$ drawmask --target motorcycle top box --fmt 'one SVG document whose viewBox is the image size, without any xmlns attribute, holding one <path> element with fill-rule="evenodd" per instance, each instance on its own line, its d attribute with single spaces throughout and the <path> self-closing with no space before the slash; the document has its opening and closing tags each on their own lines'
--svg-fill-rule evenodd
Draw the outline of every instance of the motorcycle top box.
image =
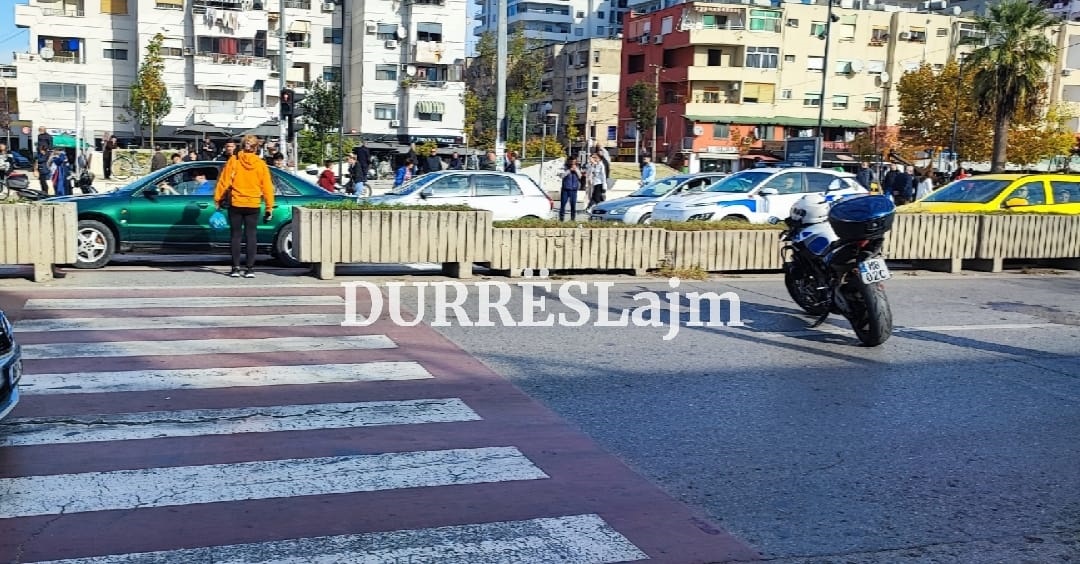
<svg viewBox="0 0 1080 564">
<path fill-rule="evenodd" d="M 896 208 L 890 198 L 880 195 L 858 195 L 844 198 L 833 205 L 829 212 L 829 223 L 835 233 L 840 240 L 861 240 L 882 238 L 892 227 L 895 217 Z"/>
</svg>

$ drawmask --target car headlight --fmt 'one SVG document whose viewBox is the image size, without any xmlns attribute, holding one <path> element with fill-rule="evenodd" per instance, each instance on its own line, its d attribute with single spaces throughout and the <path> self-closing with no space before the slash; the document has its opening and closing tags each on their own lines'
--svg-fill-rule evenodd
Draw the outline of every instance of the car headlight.
<svg viewBox="0 0 1080 564">
<path fill-rule="evenodd" d="M 630 209 L 627 207 L 623 207 L 621 208 L 617 208 L 611 211 L 610 213 L 616 215 L 621 214 L 625 214 Z"/>
</svg>

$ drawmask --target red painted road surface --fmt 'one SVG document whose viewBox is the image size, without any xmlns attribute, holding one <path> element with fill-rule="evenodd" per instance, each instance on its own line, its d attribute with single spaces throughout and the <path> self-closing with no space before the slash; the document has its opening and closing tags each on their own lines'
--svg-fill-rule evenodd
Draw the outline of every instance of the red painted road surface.
<svg viewBox="0 0 1080 564">
<path fill-rule="evenodd" d="M 379 532 L 414 531 L 451 526 L 594 515 L 648 558 L 603 560 L 576 553 L 579 562 L 642 561 L 684 564 L 756 559 L 757 553 L 639 476 L 497 374 L 428 327 L 398 327 L 385 318 L 365 329 L 334 324 L 255 327 L 21 331 L 29 320 L 91 318 L 110 320 L 153 317 L 330 314 L 342 321 L 345 305 L 189 307 L 222 296 L 342 296 L 340 288 L 253 287 L 202 289 L 29 290 L 0 292 L 0 305 L 15 323 L 17 340 L 27 349 L 62 354 L 66 345 L 89 343 L 126 348 L 131 341 L 209 341 L 307 337 L 326 340 L 353 335 L 384 335 L 395 348 L 264 352 L 227 352 L 117 356 L 26 358 L 23 401 L 0 429 L 0 438 L 17 435 L 21 425 L 50 420 L 62 429 L 65 419 L 92 415 L 449 398 L 461 400 L 480 419 L 430 423 L 205 434 L 75 442 L 0 446 L 0 562 L 35 562 Z M 547 477 L 540 479 L 516 479 L 289 496 L 251 496 L 218 501 L 171 504 L 152 502 L 159 490 L 199 490 L 201 483 L 161 483 L 122 478 L 120 487 L 143 488 L 134 504 L 108 505 L 119 495 L 115 487 L 78 494 L 90 509 L 50 508 L 39 483 L 21 478 L 133 470 L 138 471 L 268 461 L 513 446 Z M 410 361 L 419 363 L 432 376 L 424 379 L 117 391 L 107 389 L 109 375 L 121 372 Z M 106 388 L 93 393 L 41 393 L 34 389 L 35 374 L 79 374 L 102 373 Z M 98 299 L 186 298 L 163 307 L 109 308 L 36 308 L 31 300 Z M 374 562 L 486 562 L 480 559 L 440 557 L 440 544 Z M 560 562 L 569 560 L 541 549 L 518 553 L 517 561 Z M 269 552 L 253 561 L 274 560 Z"/>
</svg>

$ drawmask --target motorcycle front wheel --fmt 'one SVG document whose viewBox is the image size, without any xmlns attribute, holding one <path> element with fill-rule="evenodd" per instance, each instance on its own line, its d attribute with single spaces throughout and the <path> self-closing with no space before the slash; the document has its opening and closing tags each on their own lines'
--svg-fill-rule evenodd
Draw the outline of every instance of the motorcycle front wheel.
<svg viewBox="0 0 1080 564">
<path fill-rule="evenodd" d="M 824 287 L 824 281 L 818 281 L 797 262 L 789 262 L 784 265 L 784 280 L 787 291 L 795 303 L 807 313 L 814 316 L 821 316 L 829 310 L 828 295 Z"/>
<path fill-rule="evenodd" d="M 851 283 L 854 296 L 848 298 L 848 311 L 845 316 L 851 324 L 857 337 L 864 346 L 875 347 L 881 345 L 891 337 L 893 330 L 893 324 L 891 310 L 883 284 L 877 283 L 866 285 L 859 281 Z"/>
</svg>

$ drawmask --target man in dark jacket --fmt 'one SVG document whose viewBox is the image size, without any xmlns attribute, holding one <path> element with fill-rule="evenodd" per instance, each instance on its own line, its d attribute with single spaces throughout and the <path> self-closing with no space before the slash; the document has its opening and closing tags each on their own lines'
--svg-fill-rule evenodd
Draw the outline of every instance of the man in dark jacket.
<svg viewBox="0 0 1080 564">
<path fill-rule="evenodd" d="M 857 175 L 857 182 L 867 190 L 871 190 L 871 186 L 873 178 L 869 162 L 863 162 Z"/>
<path fill-rule="evenodd" d="M 421 174 L 425 174 L 433 172 L 440 172 L 443 168 L 443 163 L 441 158 L 437 154 L 437 148 L 432 147 L 429 155 L 422 160 L 420 170 Z"/>
<path fill-rule="evenodd" d="M 891 188 L 894 201 L 896 205 L 902 205 L 908 202 L 913 185 L 914 180 L 914 176 L 909 170 L 898 170 Z M 906 167 L 909 169 L 912 167 Z"/>
<path fill-rule="evenodd" d="M 51 151 L 54 147 L 53 146 L 53 139 L 52 135 L 48 133 L 44 127 L 39 127 L 39 134 L 37 138 L 37 144 L 39 148 L 42 147 L 46 148 L 47 151 Z"/>
<path fill-rule="evenodd" d="M 369 150 L 366 146 L 366 144 L 362 139 L 358 145 L 353 148 L 353 153 L 356 158 L 358 170 L 358 177 L 353 180 L 367 183 L 369 176 L 371 155 Z"/>
</svg>

